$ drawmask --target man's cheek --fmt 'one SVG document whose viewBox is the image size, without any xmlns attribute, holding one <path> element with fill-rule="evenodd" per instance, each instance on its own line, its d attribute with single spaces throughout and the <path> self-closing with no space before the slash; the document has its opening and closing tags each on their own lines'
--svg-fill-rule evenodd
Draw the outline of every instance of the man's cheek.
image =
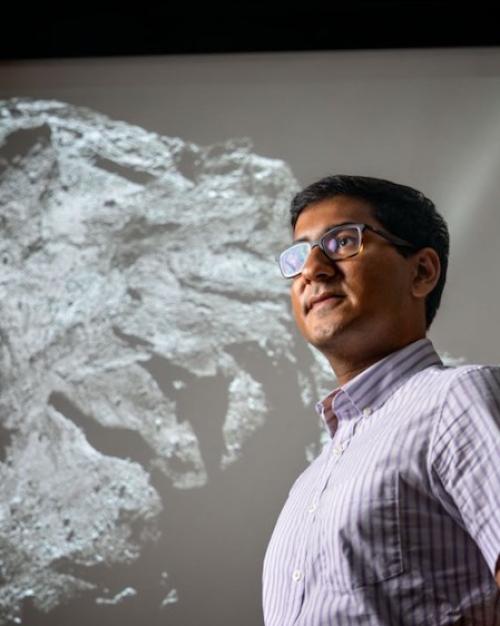
<svg viewBox="0 0 500 626">
<path fill-rule="evenodd" d="M 302 309 L 301 303 L 300 296 L 297 292 L 295 284 L 293 285 L 290 291 L 290 294 L 292 310 L 296 318 L 297 319 L 301 313 Z"/>
<path fill-rule="evenodd" d="M 306 321 L 304 317 L 300 311 L 295 314 L 295 318 L 296 324 L 299 330 L 303 335 L 307 335 L 306 328 Z"/>
</svg>

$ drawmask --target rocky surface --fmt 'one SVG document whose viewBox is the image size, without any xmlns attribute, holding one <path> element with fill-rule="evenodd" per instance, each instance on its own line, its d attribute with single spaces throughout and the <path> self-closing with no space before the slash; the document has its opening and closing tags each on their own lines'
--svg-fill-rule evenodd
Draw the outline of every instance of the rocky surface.
<svg viewBox="0 0 500 626">
<path fill-rule="evenodd" d="M 57 604 L 94 589 L 100 603 L 115 604 L 136 593 L 132 587 L 107 597 L 80 572 L 101 562 L 110 566 L 134 562 L 144 545 L 159 538 L 158 517 L 165 506 L 151 482 L 151 470 L 160 471 L 178 490 L 201 488 L 208 482 L 206 421 L 220 432 L 219 468 L 223 470 L 238 461 L 252 435 L 265 423 L 268 405 L 262 382 L 235 358 L 234 346 L 257 345 L 274 364 L 280 359 L 295 362 L 286 283 L 280 279 L 274 257 L 287 239 L 287 204 L 297 184 L 286 163 L 254 155 L 250 140 L 237 140 L 206 147 L 163 136 L 62 102 L 15 99 L 0 102 L 0 501 L 0 610 L 3 620 L 19 621 L 21 603 L 28 597 L 38 610 L 49 612 Z M 197 382 L 216 380 L 224 414 L 212 415 L 213 397 L 206 396 L 207 415 L 182 414 L 181 408 Z M 332 385 L 331 377 L 321 360 L 310 356 L 311 367 L 298 373 L 305 406 Z M 177 602 L 176 589 L 171 589 L 162 604 Z"/>
</svg>

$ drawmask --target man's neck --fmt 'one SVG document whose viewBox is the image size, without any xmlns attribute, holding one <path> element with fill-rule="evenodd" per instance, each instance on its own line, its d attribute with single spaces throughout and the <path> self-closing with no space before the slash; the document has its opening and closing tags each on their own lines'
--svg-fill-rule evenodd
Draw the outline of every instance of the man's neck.
<svg viewBox="0 0 500 626">
<path fill-rule="evenodd" d="M 334 353 L 324 353 L 330 364 L 340 386 L 344 385 L 372 365 L 394 352 L 403 348 L 407 345 L 425 337 L 425 334 L 396 342 L 374 347 L 369 351 L 365 350 L 359 350 L 356 354 L 350 353 L 341 353 L 339 350 Z M 362 351 L 362 358 L 359 357 Z"/>
</svg>

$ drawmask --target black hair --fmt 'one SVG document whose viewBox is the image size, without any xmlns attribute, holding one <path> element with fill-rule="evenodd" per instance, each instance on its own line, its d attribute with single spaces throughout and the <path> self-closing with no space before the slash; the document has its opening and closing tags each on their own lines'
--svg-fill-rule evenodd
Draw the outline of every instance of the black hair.
<svg viewBox="0 0 500 626">
<path fill-rule="evenodd" d="M 411 187 L 395 183 L 387 180 L 371 177 L 348 175 L 333 175 L 321 179 L 309 185 L 293 197 L 290 210 L 291 216 L 291 225 L 293 229 L 301 212 L 309 205 L 340 195 L 360 198 L 368 202 L 372 207 L 374 216 L 384 227 L 387 231 L 413 244 L 417 250 L 426 247 L 432 247 L 439 256 L 441 267 L 440 277 L 434 288 L 426 297 L 426 328 L 429 328 L 439 307 L 446 279 L 449 251 L 449 234 L 447 225 L 444 219 L 437 211 L 434 203 L 421 192 Z M 408 257 L 416 252 L 412 249 L 396 246 L 397 251 L 403 256 Z"/>
</svg>

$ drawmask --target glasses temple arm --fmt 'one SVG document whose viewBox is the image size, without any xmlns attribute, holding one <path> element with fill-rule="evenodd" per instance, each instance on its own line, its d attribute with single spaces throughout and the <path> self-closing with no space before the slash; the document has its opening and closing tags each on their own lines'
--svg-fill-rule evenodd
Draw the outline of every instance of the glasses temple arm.
<svg viewBox="0 0 500 626">
<path fill-rule="evenodd" d="M 414 249 L 418 249 L 415 245 L 394 235 L 389 235 L 380 230 L 370 226 L 366 225 L 367 228 L 378 234 L 383 237 L 387 240 L 397 245 Z"/>
</svg>

